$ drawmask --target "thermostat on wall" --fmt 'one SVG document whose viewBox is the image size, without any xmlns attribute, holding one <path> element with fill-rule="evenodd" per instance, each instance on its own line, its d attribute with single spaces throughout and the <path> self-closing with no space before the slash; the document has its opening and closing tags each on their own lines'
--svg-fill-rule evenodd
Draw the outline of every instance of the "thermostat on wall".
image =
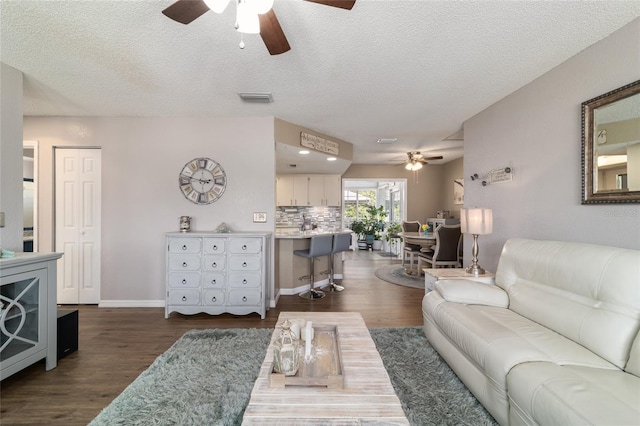
<svg viewBox="0 0 640 426">
<path fill-rule="evenodd" d="M 253 215 L 253 222 L 256 223 L 262 223 L 267 222 L 267 213 L 265 212 L 254 212 Z"/>
</svg>

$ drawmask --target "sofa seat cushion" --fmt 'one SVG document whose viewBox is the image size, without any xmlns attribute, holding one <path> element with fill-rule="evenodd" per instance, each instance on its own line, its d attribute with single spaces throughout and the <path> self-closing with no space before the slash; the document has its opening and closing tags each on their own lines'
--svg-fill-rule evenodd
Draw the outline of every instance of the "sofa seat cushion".
<svg viewBox="0 0 640 426">
<path fill-rule="evenodd" d="M 427 318 L 436 326 L 482 370 L 498 389 L 506 390 L 506 377 L 511 368 L 523 362 L 546 361 L 564 365 L 578 365 L 608 369 L 618 369 L 613 365 L 578 344 L 542 326 L 507 309 L 491 306 L 446 302 L 436 290 L 426 295 L 423 301 L 423 310 Z"/>
<path fill-rule="evenodd" d="M 511 370 L 507 378 L 508 395 L 511 409 L 510 414 L 510 424 L 599 425 L 623 425 L 640 424 L 640 378 L 619 370 L 611 370 L 569 365 L 562 366 L 546 362 L 533 362 L 519 364 Z"/>
</svg>

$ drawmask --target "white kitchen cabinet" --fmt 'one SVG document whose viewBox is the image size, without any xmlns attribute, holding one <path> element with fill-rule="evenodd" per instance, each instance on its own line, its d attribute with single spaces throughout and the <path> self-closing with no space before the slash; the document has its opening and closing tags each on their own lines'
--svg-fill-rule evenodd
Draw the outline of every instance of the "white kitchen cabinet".
<svg viewBox="0 0 640 426">
<path fill-rule="evenodd" d="M 277 177 L 276 182 L 276 192 L 277 206 L 294 206 L 294 182 L 293 175 L 282 175 Z"/>
<path fill-rule="evenodd" d="M 221 234 L 209 232 L 191 233 L 172 232 L 167 234 L 165 319 L 173 311 L 185 314 L 207 313 L 215 315 L 227 312 L 232 314 L 243 315 L 256 312 L 264 319 L 268 305 L 268 280 L 270 233 L 239 233 Z"/>
<path fill-rule="evenodd" d="M 57 366 L 57 348 L 56 261 L 63 255 L 59 253 L 17 253 L 15 257 L 0 259 L 0 347 L 0 381 L 44 358 L 47 372 Z"/>
<path fill-rule="evenodd" d="M 341 206 L 342 199 L 341 180 L 341 176 L 336 174 L 332 175 L 316 174 L 306 175 L 281 175 L 277 177 L 276 196 L 278 206 Z"/>
<path fill-rule="evenodd" d="M 312 206 L 323 206 L 325 198 L 325 188 L 324 175 L 308 175 L 308 192 L 307 205 Z"/>
<path fill-rule="evenodd" d="M 308 206 L 308 183 L 309 179 L 308 175 L 294 175 L 293 180 L 293 206 Z"/>
<path fill-rule="evenodd" d="M 341 206 L 342 200 L 342 196 L 341 175 L 333 174 L 335 175 L 324 175 L 324 205 L 331 206 Z"/>
</svg>

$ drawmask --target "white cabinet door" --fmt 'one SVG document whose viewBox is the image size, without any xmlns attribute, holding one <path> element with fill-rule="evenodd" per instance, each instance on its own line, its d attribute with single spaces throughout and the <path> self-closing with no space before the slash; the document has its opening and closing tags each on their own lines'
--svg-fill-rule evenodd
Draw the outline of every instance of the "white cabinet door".
<svg viewBox="0 0 640 426">
<path fill-rule="evenodd" d="M 324 197 L 325 205 L 330 206 L 341 206 L 342 199 L 341 176 L 339 175 L 324 175 Z"/>
<path fill-rule="evenodd" d="M 308 196 L 308 205 L 313 206 L 321 206 L 325 205 L 325 188 L 324 175 L 309 175 Z"/>
<path fill-rule="evenodd" d="M 277 206 L 290 206 L 294 205 L 294 180 L 292 175 L 283 175 L 277 177 L 276 182 L 276 192 Z"/>
<path fill-rule="evenodd" d="M 293 201 L 295 206 L 308 206 L 308 187 L 309 177 L 306 175 L 294 175 L 293 180 L 294 180 L 293 191 Z"/>
</svg>

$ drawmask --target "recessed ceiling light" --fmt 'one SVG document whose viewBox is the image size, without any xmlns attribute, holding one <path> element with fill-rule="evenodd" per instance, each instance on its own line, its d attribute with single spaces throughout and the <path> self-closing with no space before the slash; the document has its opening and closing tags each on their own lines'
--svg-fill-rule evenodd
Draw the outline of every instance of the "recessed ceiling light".
<svg viewBox="0 0 640 426">
<path fill-rule="evenodd" d="M 298 153 L 302 155 L 306 155 L 310 153 L 310 151 L 306 150 L 300 150 Z"/>
<path fill-rule="evenodd" d="M 335 157 L 329 157 L 328 156 L 327 161 L 335 161 L 338 159 Z"/>
</svg>

